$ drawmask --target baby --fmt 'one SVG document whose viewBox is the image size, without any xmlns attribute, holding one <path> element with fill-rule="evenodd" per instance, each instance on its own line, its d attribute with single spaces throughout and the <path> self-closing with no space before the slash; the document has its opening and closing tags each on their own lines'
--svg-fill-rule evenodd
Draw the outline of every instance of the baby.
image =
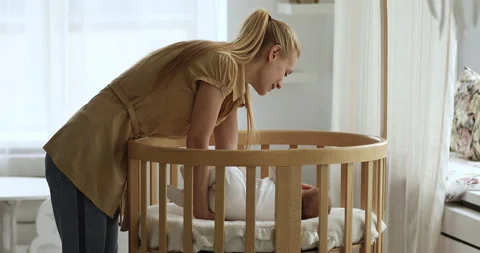
<svg viewBox="0 0 480 253">
<path fill-rule="evenodd" d="M 226 167 L 225 172 L 225 219 L 229 221 L 246 221 L 246 179 L 245 170 L 235 167 Z M 256 209 L 256 221 L 275 221 L 275 176 L 256 179 Z M 302 219 L 308 219 L 318 217 L 319 195 L 319 189 L 315 187 L 302 187 Z M 210 169 L 209 190 L 209 207 L 212 212 L 215 212 L 215 174 L 214 169 Z M 170 200 L 180 206 L 183 206 L 183 191 L 169 185 L 167 193 Z M 328 214 L 331 208 L 331 201 L 329 196 Z M 183 176 L 183 169 L 181 171 Z"/>
<path fill-rule="evenodd" d="M 318 217 L 319 211 L 319 195 L 320 193 L 319 188 L 313 187 L 311 188 L 302 190 L 302 219 L 308 219 Z M 332 205 L 330 196 L 328 196 L 328 214 L 330 214 L 331 209 Z"/>
</svg>

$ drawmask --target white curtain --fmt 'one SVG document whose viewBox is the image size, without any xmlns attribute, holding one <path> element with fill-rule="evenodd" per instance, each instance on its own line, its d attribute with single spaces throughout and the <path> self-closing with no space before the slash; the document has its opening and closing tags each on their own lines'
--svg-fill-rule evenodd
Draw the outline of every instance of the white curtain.
<svg viewBox="0 0 480 253">
<path fill-rule="evenodd" d="M 453 87 L 456 75 L 456 40 L 452 17 L 452 8 L 449 1 L 405 0 L 403 1 L 388 1 L 389 43 L 388 56 L 388 143 L 389 147 L 386 218 L 387 226 L 384 252 L 393 253 L 434 253 L 439 235 L 443 208 L 445 177 L 445 171 L 448 159 L 448 153 L 451 119 L 453 108 Z M 375 1 L 367 0 L 349 1 L 341 0 L 336 2 L 335 15 L 335 43 L 332 128 L 336 131 L 344 131 L 380 135 L 381 114 L 380 51 L 380 0 Z M 443 19 L 435 17 L 431 11 L 434 7 L 439 13 L 443 1 L 444 6 L 442 15 Z M 339 172 L 332 172 L 332 180 L 339 182 Z"/>
<path fill-rule="evenodd" d="M 332 112 L 332 131 L 338 131 L 359 133 L 380 136 L 380 98 L 380 48 L 379 1 L 363 0 L 350 1 L 341 0 L 335 2 L 334 41 L 334 62 Z M 330 173 L 332 201 L 334 206 L 340 205 L 340 166 L 332 166 Z M 360 176 L 356 176 L 354 184 L 356 195 L 354 199 L 354 205 L 359 206 L 360 202 L 359 196 L 360 190 Z M 354 173 L 361 175 L 358 167 Z"/>
<path fill-rule="evenodd" d="M 39 148 L 70 116 L 113 79 L 142 57 L 156 49 L 176 41 L 194 39 L 226 40 L 226 0 L 177 0 L 173 1 L 159 0 L 0 0 L 0 152 L 9 152 L 14 148 Z"/>
</svg>

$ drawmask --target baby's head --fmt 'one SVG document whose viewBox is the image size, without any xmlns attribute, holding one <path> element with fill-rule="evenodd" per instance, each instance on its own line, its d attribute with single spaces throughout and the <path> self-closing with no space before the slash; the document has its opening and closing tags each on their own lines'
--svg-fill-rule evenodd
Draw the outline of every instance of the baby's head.
<svg viewBox="0 0 480 253">
<path fill-rule="evenodd" d="M 310 188 L 312 189 L 302 190 L 302 219 L 308 219 L 318 217 L 319 211 L 319 195 L 320 193 L 319 188 L 314 187 Z M 329 195 L 328 208 L 328 214 L 330 213 L 331 209 L 331 200 Z"/>
</svg>

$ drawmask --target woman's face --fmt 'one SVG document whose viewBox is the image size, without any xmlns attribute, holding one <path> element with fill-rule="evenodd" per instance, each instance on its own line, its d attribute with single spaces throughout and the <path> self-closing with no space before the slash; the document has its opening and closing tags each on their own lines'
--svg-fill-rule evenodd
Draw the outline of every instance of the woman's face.
<svg viewBox="0 0 480 253">
<path fill-rule="evenodd" d="M 262 96 L 266 94 L 270 91 L 274 89 L 278 89 L 282 88 L 283 82 L 283 78 L 287 76 L 292 72 L 296 65 L 298 60 L 297 56 L 288 57 L 284 57 L 281 53 L 281 49 L 279 45 L 275 45 L 269 48 L 264 58 L 260 60 L 258 71 L 252 80 L 251 84 L 258 94 Z"/>
</svg>

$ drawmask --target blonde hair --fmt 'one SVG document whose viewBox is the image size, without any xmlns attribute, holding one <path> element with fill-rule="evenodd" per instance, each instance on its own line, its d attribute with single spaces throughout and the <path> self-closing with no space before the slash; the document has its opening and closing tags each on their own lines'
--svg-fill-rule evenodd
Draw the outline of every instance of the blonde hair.
<svg viewBox="0 0 480 253">
<path fill-rule="evenodd" d="M 282 50 L 281 55 L 285 57 L 292 56 L 299 57 L 301 52 L 300 44 L 294 31 L 285 23 L 281 21 L 273 19 L 265 9 L 257 9 L 246 18 L 237 37 L 231 42 L 218 42 L 198 40 L 178 42 L 170 45 L 152 53 L 149 57 L 139 62 L 137 66 L 145 62 L 150 57 L 161 57 L 173 51 L 180 50 L 178 54 L 173 57 L 159 72 L 155 80 L 160 80 L 164 81 L 188 66 L 188 64 L 204 54 L 213 51 L 228 51 L 239 64 L 245 64 L 255 60 L 258 55 L 265 49 L 273 45 L 280 45 Z M 254 119 L 250 92 L 248 84 L 246 90 L 245 106 L 247 113 L 247 142 L 245 148 L 254 143 L 257 137 L 254 130 Z"/>
<path fill-rule="evenodd" d="M 280 45 L 282 56 L 287 57 L 295 56 L 299 58 L 301 51 L 300 44 L 296 34 L 286 23 L 271 18 L 270 14 L 264 9 L 258 9 L 248 16 L 243 24 L 239 34 L 235 40 L 231 43 L 231 53 L 239 62 L 244 64 L 252 61 L 264 50 L 273 45 Z M 249 86 L 247 85 L 246 90 L 245 105 L 247 113 L 247 144 L 244 148 L 248 148 L 249 144 L 255 142 L 258 136 L 255 133 L 253 111 Z"/>
</svg>

